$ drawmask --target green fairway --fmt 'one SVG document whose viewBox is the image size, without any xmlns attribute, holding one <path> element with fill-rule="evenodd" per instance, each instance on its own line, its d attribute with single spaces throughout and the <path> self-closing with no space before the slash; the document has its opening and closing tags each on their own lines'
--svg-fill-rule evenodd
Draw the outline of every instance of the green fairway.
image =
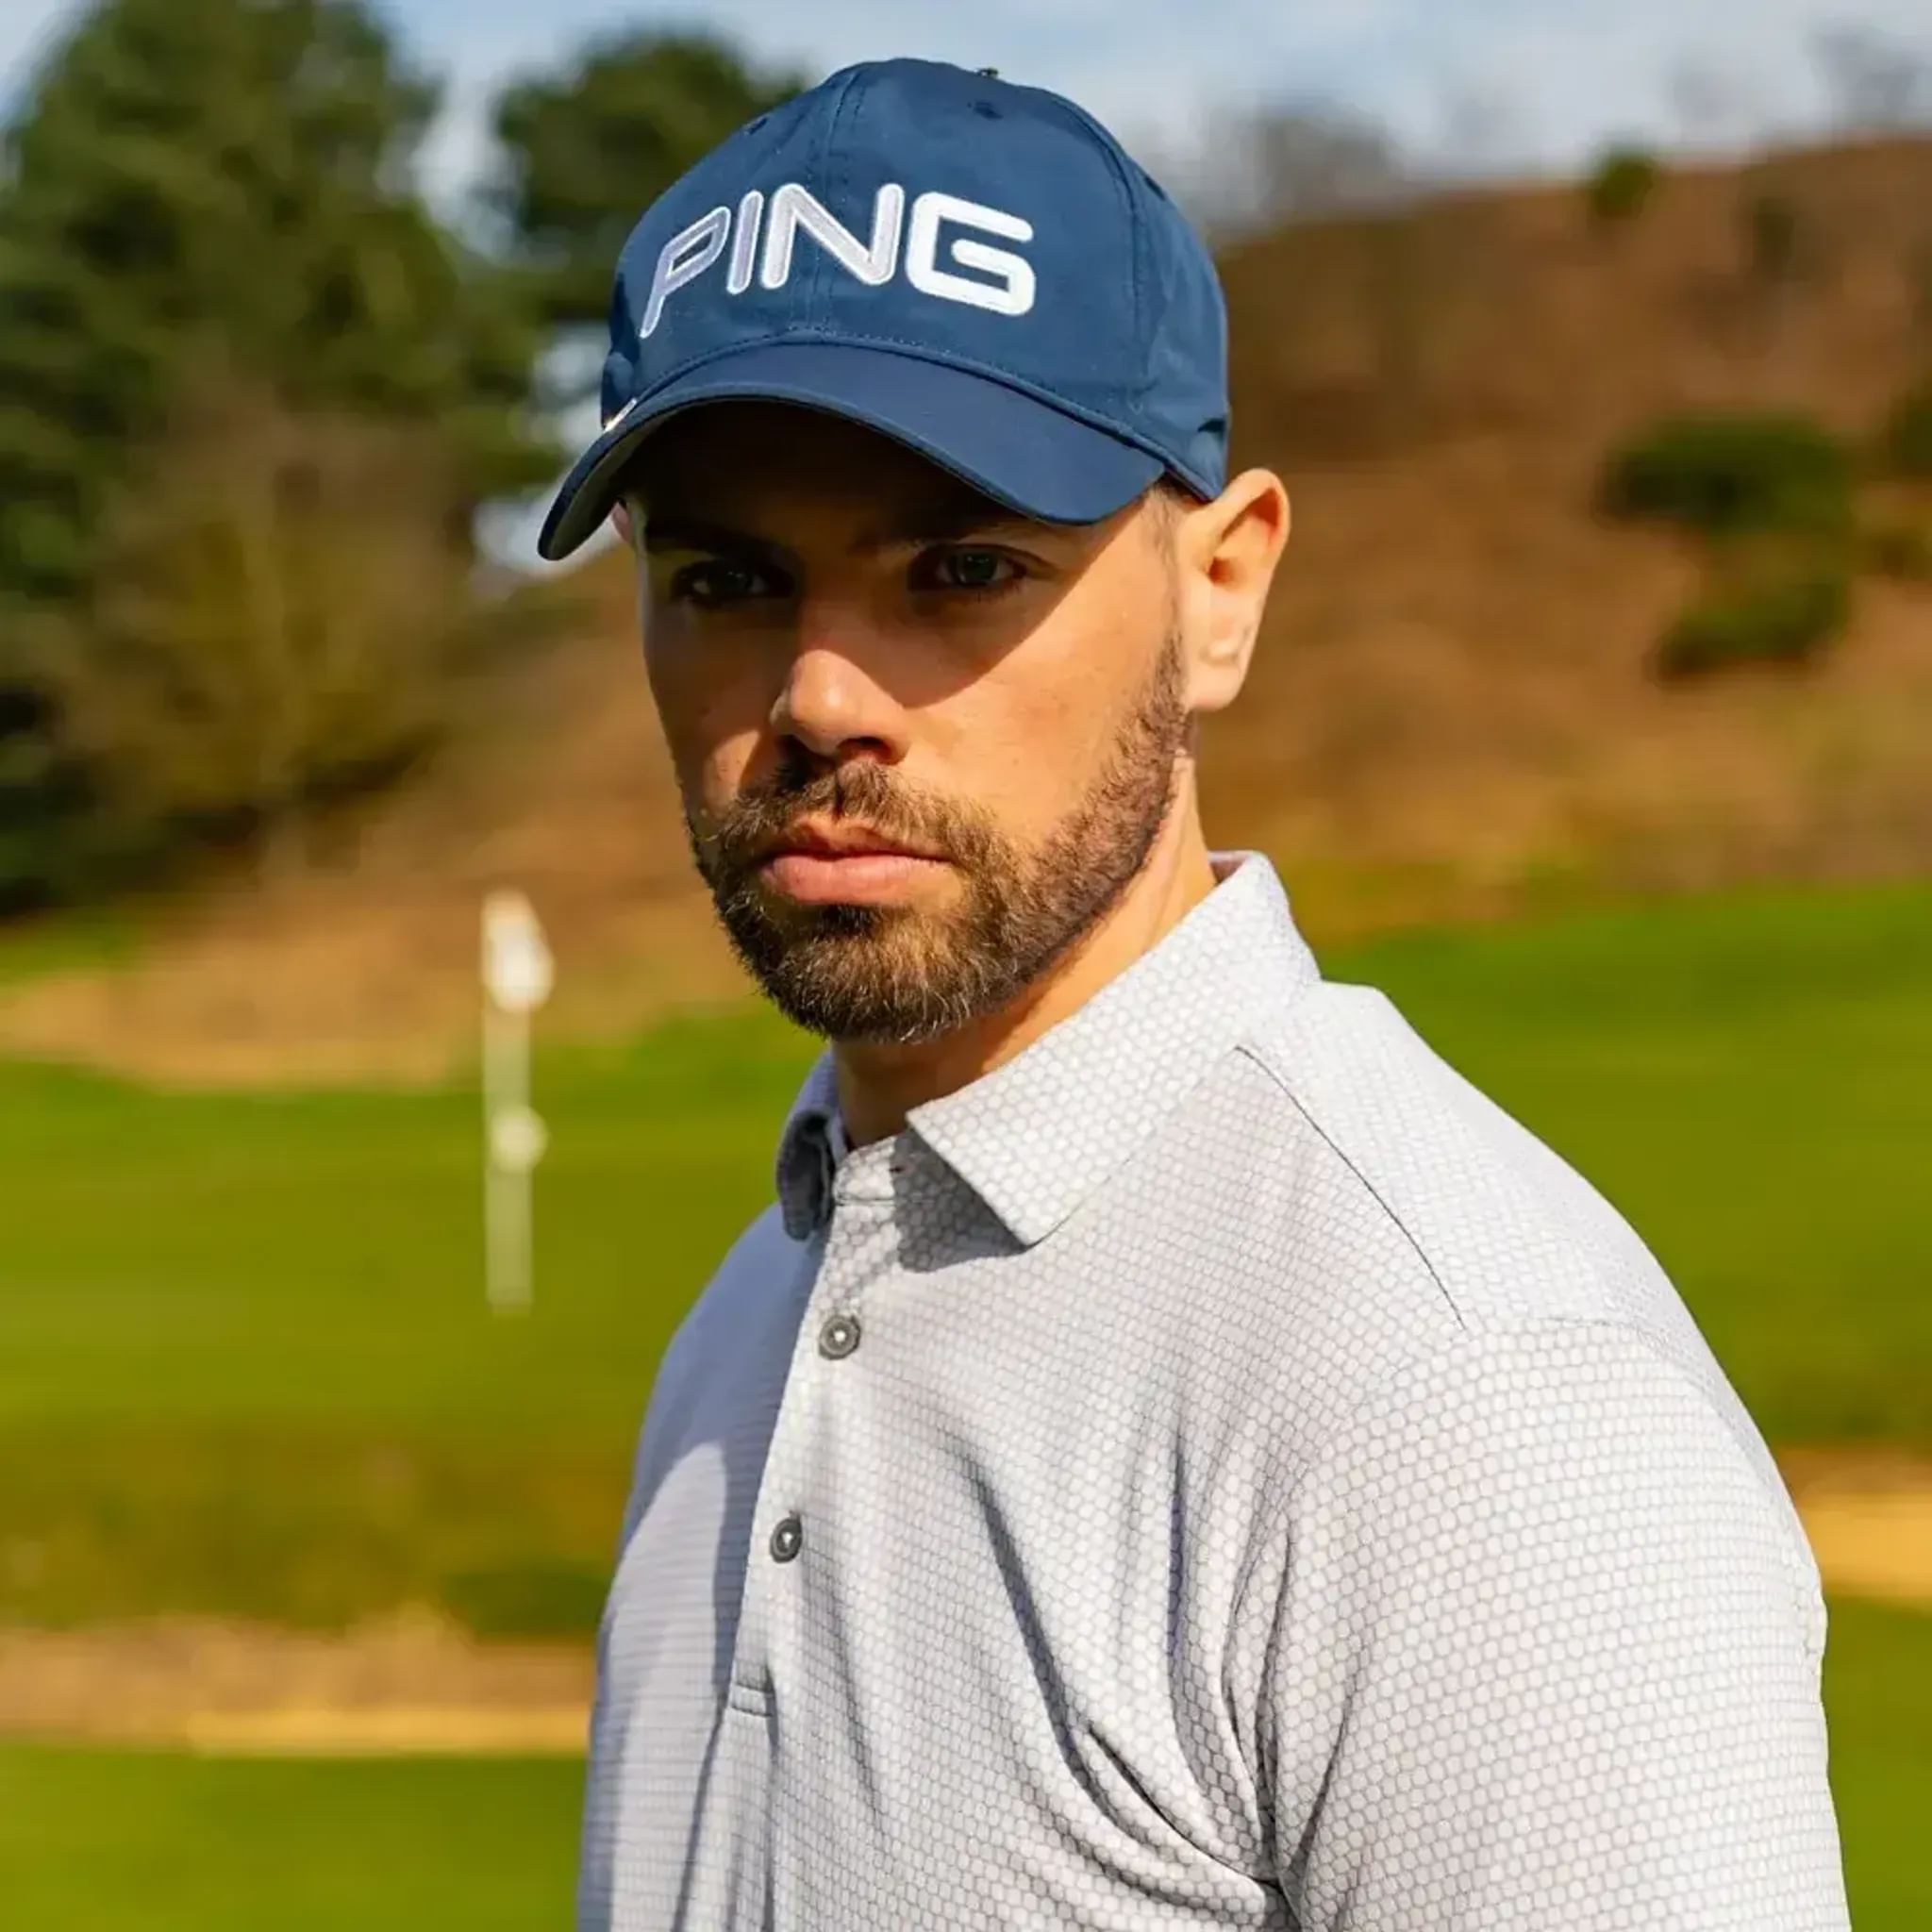
<svg viewBox="0 0 1932 1932">
<path fill-rule="evenodd" d="M 328 1624 L 411 1599 L 437 1599 L 484 1629 L 587 1629 L 607 1573 L 631 1444 L 661 1345 L 724 1246 L 770 1192 L 771 1144 L 811 1043 L 758 1010 L 670 1027 L 633 1046 L 549 1056 L 537 1083 L 557 1143 L 540 1176 L 534 1312 L 492 1319 L 481 1297 L 480 1103 L 469 1091 L 180 1097 L 66 1071 L 0 1064 L 0 1174 L 8 1174 L 8 1239 L 0 1284 L 0 1518 L 25 1561 L 0 1562 L 0 1615 L 32 1622 L 201 1608 Z"/>
<path fill-rule="evenodd" d="M 0 1618 L 56 1619 L 222 1608 L 323 1624 L 426 1597 L 490 1629 L 585 1629 L 593 1616 L 651 1371 L 669 1332 L 734 1232 L 769 1196 L 775 1133 L 815 1044 L 756 1007 L 675 1024 L 633 1043 L 541 1053 L 535 1091 L 554 1141 L 538 1178 L 537 1307 L 527 1319 L 491 1319 L 481 1303 L 478 1100 L 472 1090 L 171 1095 L 71 1071 L 0 1062 L 0 1154 L 6 1240 L 0 1257 Z M 1932 1190 L 1923 1184 L 1932 1122 L 1932 888 L 1736 894 L 1494 929 L 1421 934 L 1323 959 L 1328 976 L 1382 985 L 1436 1048 L 1576 1162 L 1657 1250 L 1773 1442 L 1868 1437 L 1932 1443 Z"/>
<path fill-rule="evenodd" d="M 569 1924 L 583 1769 L 578 1760 L 211 1761 L 160 1754 L 117 1754 L 0 1747 L 0 1892 L 6 1924 L 27 1932 L 547 1932 Z"/>
<path fill-rule="evenodd" d="M 1833 1598 L 1829 1603 L 1824 1693 L 1831 1742 L 1831 1778 L 1838 1814 L 1856 1932 L 1906 1932 L 1932 1924 L 1932 1873 L 1922 1855 L 1924 1821 L 1932 1814 L 1932 1615 Z"/>
<path fill-rule="evenodd" d="M 422 1932 L 422 1927 L 462 1926 L 465 1932 L 540 1932 L 569 1923 L 582 1772 L 576 1760 L 488 1763 L 449 1760 L 291 1763 L 0 1748 L 0 1889 L 8 1923 L 45 1932 Z M 1854 1919 L 1859 1932 L 1915 1932 L 1932 1921 L 1932 1876 L 1917 1855 L 1917 1822 L 1932 1811 L 1932 1618 L 1834 1600 L 1825 1676 L 1835 1791 Z"/>
</svg>

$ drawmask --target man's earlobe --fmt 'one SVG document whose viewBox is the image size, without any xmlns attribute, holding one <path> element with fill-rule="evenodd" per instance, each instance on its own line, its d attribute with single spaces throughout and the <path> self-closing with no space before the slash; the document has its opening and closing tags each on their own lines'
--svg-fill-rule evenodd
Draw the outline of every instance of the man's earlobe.
<svg viewBox="0 0 1932 1932">
<path fill-rule="evenodd" d="M 1219 670 L 1237 671 L 1244 668 L 1252 650 L 1256 633 L 1253 625 L 1242 627 L 1217 627 L 1209 633 L 1203 654 L 1204 661 Z"/>
</svg>

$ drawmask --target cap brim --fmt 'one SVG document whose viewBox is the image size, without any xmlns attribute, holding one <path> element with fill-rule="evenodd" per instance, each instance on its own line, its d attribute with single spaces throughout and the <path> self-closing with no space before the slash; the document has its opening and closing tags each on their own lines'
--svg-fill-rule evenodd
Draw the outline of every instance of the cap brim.
<svg viewBox="0 0 1932 1932">
<path fill-rule="evenodd" d="M 732 400 L 779 401 L 847 418 L 910 448 L 1003 505 L 1041 522 L 1077 524 L 1098 523 L 1151 488 L 1165 467 L 1160 458 L 989 376 L 890 350 L 842 343 L 791 341 L 755 344 L 708 361 L 658 390 L 602 433 L 581 456 L 560 486 L 538 541 L 539 554 L 555 562 L 572 554 L 610 513 L 618 476 L 641 443 L 668 418 L 703 404 Z"/>
</svg>

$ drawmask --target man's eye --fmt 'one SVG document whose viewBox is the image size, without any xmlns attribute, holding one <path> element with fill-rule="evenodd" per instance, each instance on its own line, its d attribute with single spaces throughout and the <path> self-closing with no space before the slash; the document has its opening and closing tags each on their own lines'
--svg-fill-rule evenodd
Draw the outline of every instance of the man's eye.
<svg viewBox="0 0 1932 1932">
<path fill-rule="evenodd" d="M 920 587 L 945 591 L 988 591 L 1001 590 L 1025 575 L 1015 559 L 1000 551 L 961 547 L 929 553 L 919 567 Z"/>
<path fill-rule="evenodd" d="M 773 581 L 768 575 L 751 564 L 718 559 L 685 565 L 673 574 L 667 590 L 673 601 L 685 601 L 700 608 L 715 608 L 772 594 Z"/>
</svg>

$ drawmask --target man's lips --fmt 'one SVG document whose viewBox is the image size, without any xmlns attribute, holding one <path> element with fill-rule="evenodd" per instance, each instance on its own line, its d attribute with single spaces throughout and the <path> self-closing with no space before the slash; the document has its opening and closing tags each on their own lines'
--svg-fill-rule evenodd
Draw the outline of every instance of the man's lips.
<svg viewBox="0 0 1932 1932">
<path fill-rule="evenodd" d="M 772 842 L 758 869 L 766 883 L 788 898 L 803 904 L 887 903 L 898 898 L 946 862 L 939 855 L 857 826 L 798 827 Z"/>
<path fill-rule="evenodd" d="M 893 838 L 862 826 L 837 824 L 826 825 L 800 825 L 792 828 L 770 841 L 764 856 L 768 858 L 792 853 L 820 858 L 843 858 L 881 855 L 936 859 L 942 856 L 925 846 Z"/>
</svg>

